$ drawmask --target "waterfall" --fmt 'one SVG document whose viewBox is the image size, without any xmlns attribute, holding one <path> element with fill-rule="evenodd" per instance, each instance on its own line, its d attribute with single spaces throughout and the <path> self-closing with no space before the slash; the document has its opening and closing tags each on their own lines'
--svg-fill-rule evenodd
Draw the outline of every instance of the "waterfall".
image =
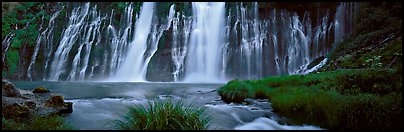
<svg viewBox="0 0 404 132">
<path fill-rule="evenodd" d="M 63 7 L 54 13 L 50 19 L 47 28 L 42 27 L 38 36 L 33 54 L 26 73 L 28 78 L 35 79 L 37 58 L 43 52 L 43 73 L 44 80 L 68 80 L 73 81 L 96 80 L 142 82 L 146 81 L 146 75 L 149 69 L 154 69 L 155 57 L 163 57 L 165 53 L 170 53 L 168 62 L 157 62 L 163 65 L 169 65 L 167 69 L 161 70 L 166 75 L 170 75 L 174 82 L 222 82 L 234 79 L 258 79 L 269 76 L 277 75 L 300 74 L 305 73 L 306 67 L 310 62 L 319 57 L 326 55 L 332 47 L 352 31 L 352 25 L 355 3 L 341 3 L 336 8 L 335 14 L 327 11 L 320 14 L 320 6 L 316 15 L 317 20 L 312 21 L 311 12 L 296 12 L 289 10 L 275 8 L 268 11 L 268 16 L 261 16 L 260 4 L 256 2 L 249 3 L 243 2 L 226 5 L 222 2 L 193 2 L 190 8 L 183 8 L 176 11 L 174 5 L 170 5 L 169 11 L 163 11 L 168 14 L 165 18 L 160 15 L 161 11 L 156 9 L 156 4 L 152 2 L 144 2 L 139 13 L 135 11 L 135 3 L 128 2 L 123 10 L 112 9 L 102 10 L 97 3 L 93 4 L 83 3 L 68 4 L 68 8 Z M 66 22 L 61 27 L 55 24 L 62 10 L 66 10 Z M 9 46 L 6 42 L 12 42 L 13 34 L 9 34 L 3 41 L 3 51 L 7 52 Z M 186 16 L 187 12 L 192 12 L 192 16 Z M 3 64 L 6 54 L 3 52 Z M 160 38 L 164 38 L 164 42 L 160 42 Z M 58 31 L 62 35 L 55 35 Z"/>
<path fill-rule="evenodd" d="M 191 38 L 186 63 L 186 73 L 185 82 L 213 82 L 222 81 L 222 78 L 219 78 L 220 74 L 220 59 L 219 59 L 221 55 L 220 50 L 221 46 L 224 41 L 224 35 L 225 31 L 224 26 L 225 3 L 223 2 L 205 3 L 207 2 L 192 2 L 193 18 L 193 22 L 192 27 Z"/>
<path fill-rule="evenodd" d="M 5 57 L 6 59 L 6 54 L 11 45 L 12 39 L 14 38 L 15 34 L 13 33 L 9 33 L 5 38 L 4 40 L 3 38 L 2 45 L 2 67 L 3 67 L 7 66 L 4 64 L 6 64 L 5 60 L 6 62 Z"/>
<path fill-rule="evenodd" d="M 49 79 L 50 80 L 55 81 L 59 80 L 60 76 L 61 75 L 66 73 L 67 72 L 65 68 L 66 64 L 64 63 L 67 63 L 68 55 L 73 46 L 79 37 L 80 33 L 81 33 L 80 30 L 86 27 L 83 27 L 84 23 L 84 19 L 86 18 L 89 11 L 89 9 L 90 3 L 85 3 L 82 7 L 76 8 L 73 10 L 69 19 L 68 25 L 69 25 L 66 30 L 61 34 L 63 34 L 58 47 L 54 55 L 52 64 L 51 65 L 51 75 Z M 73 76 L 68 76 L 71 77 Z"/>
<path fill-rule="evenodd" d="M 39 34 L 37 40 L 36 39 L 36 44 L 33 55 L 32 55 L 30 64 L 29 65 L 27 71 L 27 76 L 30 80 L 31 82 L 32 80 L 32 75 L 31 77 L 32 68 L 35 63 L 36 58 L 40 47 L 41 42 L 43 37 L 45 37 L 45 35 L 48 29 L 46 29 L 41 33 Z M 41 27 L 40 25 L 39 31 L 43 30 L 42 29 L 42 28 L 44 21 L 44 14 L 42 17 Z"/>
<path fill-rule="evenodd" d="M 341 41 L 345 35 L 346 35 L 351 32 L 352 32 L 353 27 L 353 19 L 355 3 L 351 2 L 347 2 L 349 3 L 340 3 L 340 4 L 337 8 L 337 10 L 335 15 L 335 19 L 334 26 L 335 24 L 334 37 L 334 43 L 337 43 Z"/>
<path fill-rule="evenodd" d="M 184 63 L 185 57 L 187 54 L 187 50 L 189 38 L 189 34 L 191 29 L 191 25 L 192 19 L 183 15 L 180 16 L 179 12 L 176 17 L 173 20 L 173 26 L 172 47 L 172 51 L 171 49 L 172 58 L 174 65 L 173 73 L 174 82 L 178 82 L 180 78 L 179 78 L 182 73 L 183 75 L 184 69 Z"/>
<path fill-rule="evenodd" d="M 99 30 L 101 23 L 101 17 L 97 12 L 97 6 L 96 6 L 92 9 L 91 13 L 92 15 L 90 19 L 91 23 L 86 23 L 84 27 L 83 28 L 88 30 L 84 30 L 85 33 L 81 36 L 81 39 L 79 47 L 75 56 L 73 60 L 72 66 L 70 74 L 67 78 L 71 80 L 76 80 L 76 74 L 79 73 L 79 80 L 84 80 L 84 76 L 87 69 L 88 65 L 89 58 L 92 45 L 95 40 L 97 33 L 100 35 Z M 86 53 L 85 54 L 84 58 L 81 58 L 81 53 L 83 52 Z M 83 46 L 85 45 L 87 50 L 83 51 Z M 79 69 L 78 69 L 80 65 L 81 64 L 83 65 L 80 71 Z M 96 41 L 99 42 L 100 40 Z"/>
<path fill-rule="evenodd" d="M 62 6 L 62 8 L 54 13 L 50 19 L 48 26 L 48 31 L 46 36 L 44 40 L 45 40 L 44 45 L 44 53 L 45 63 L 43 76 L 43 80 L 45 80 L 47 74 L 46 73 L 48 69 L 49 65 L 49 63 L 53 49 L 53 40 L 55 24 L 55 19 L 59 16 L 60 12 L 64 9 L 64 6 Z"/>
<path fill-rule="evenodd" d="M 169 29 L 174 15 L 174 5 L 171 6 L 169 14 L 167 18 L 167 23 L 163 24 L 159 24 L 153 21 L 154 3 L 150 2 L 145 2 L 142 6 L 139 19 L 136 23 L 135 33 L 133 37 L 134 39 L 130 44 L 129 50 L 124 62 L 117 72 L 116 77 L 112 80 L 122 81 L 141 82 L 146 81 L 147 68 L 151 59 L 154 55 L 158 48 L 158 44 L 161 37 L 164 31 Z"/>
<path fill-rule="evenodd" d="M 262 77 L 262 50 L 263 42 L 266 38 L 266 34 L 268 27 L 267 21 L 262 21 L 258 19 L 258 5 L 255 1 L 252 8 L 248 8 L 241 3 L 240 3 L 238 12 L 240 13 L 240 17 L 237 17 L 237 21 L 236 21 L 235 25 L 240 24 L 241 41 L 240 44 L 240 66 L 242 66 L 240 70 L 241 72 L 241 78 L 246 79 L 257 79 Z M 236 35 L 237 37 L 237 32 Z"/>
<path fill-rule="evenodd" d="M 117 72 L 116 77 L 117 80 L 124 81 L 146 81 L 145 78 L 145 73 L 143 70 L 142 72 L 144 63 L 143 58 L 147 48 L 147 38 L 150 31 L 152 27 L 152 19 L 154 8 L 154 3 L 149 2 L 145 2 L 142 6 L 139 18 L 137 22 L 136 23 L 136 27 L 134 36 L 134 39 L 130 44 L 129 50 L 124 62 Z"/>
</svg>

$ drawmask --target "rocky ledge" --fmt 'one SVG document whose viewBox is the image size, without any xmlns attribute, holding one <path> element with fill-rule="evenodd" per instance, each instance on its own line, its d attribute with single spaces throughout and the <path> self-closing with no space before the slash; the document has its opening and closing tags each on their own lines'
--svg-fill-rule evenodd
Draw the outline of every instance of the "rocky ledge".
<svg viewBox="0 0 404 132">
<path fill-rule="evenodd" d="M 65 102 L 62 96 L 52 92 L 43 87 L 36 88 L 31 91 L 27 90 L 22 90 L 17 88 L 9 81 L 5 79 L 2 79 L 2 117 L 8 119 L 12 119 L 18 122 L 23 121 L 29 120 L 33 115 L 46 116 L 63 115 L 73 113 L 72 102 Z"/>
</svg>

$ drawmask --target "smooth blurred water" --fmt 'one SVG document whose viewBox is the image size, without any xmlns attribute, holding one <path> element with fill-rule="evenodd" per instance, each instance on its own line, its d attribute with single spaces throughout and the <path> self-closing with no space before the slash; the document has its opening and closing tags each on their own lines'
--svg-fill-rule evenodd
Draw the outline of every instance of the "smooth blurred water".
<svg viewBox="0 0 404 132">
<path fill-rule="evenodd" d="M 280 129 L 321 129 L 314 126 L 283 126 L 285 119 L 272 112 L 271 104 L 266 100 L 259 100 L 247 99 L 248 104 L 227 104 L 222 101 L 216 91 L 220 87 L 225 84 L 209 84 L 187 83 L 159 83 L 119 82 L 71 82 L 59 81 L 55 82 L 45 81 L 11 81 L 19 88 L 29 90 L 39 86 L 46 87 L 51 91 L 62 95 L 66 101 L 73 102 L 73 113 L 65 117 L 67 122 L 72 125 L 75 129 L 86 130 L 109 130 L 114 129 L 112 121 L 118 119 L 122 119 L 130 106 L 139 105 L 147 105 L 148 101 L 166 100 L 169 99 L 176 101 L 181 100 L 185 104 L 194 107 L 206 108 L 205 115 L 211 117 L 209 129 L 223 129 L 227 130 L 242 129 L 250 129 L 254 130 L 267 129 L 273 130 Z"/>
</svg>

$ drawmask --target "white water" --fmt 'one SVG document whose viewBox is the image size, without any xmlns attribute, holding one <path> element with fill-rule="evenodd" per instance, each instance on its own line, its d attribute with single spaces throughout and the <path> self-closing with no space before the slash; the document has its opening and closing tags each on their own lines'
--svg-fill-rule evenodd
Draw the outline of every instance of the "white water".
<svg viewBox="0 0 404 132">
<path fill-rule="evenodd" d="M 174 82 L 175 82 L 179 81 L 180 77 L 179 79 L 180 74 L 183 74 L 184 70 L 184 61 L 187 54 L 187 50 L 190 33 L 191 29 L 191 25 L 192 19 L 183 15 L 182 14 L 180 18 L 180 13 L 177 13 L 177 15 L 173 20 L 173 25 L 172 48 L 171 52 L 172 56 L 172 59 L 175 66 L 172 73 L 174 78 Z M 184 37 L 179 37 L 182 36 Z"/>
<path fill-rule="evenodd" d="M 224 41 L 224 35 L 225 31 L 224 27 L 225 17 L 224 15 L 225 11 L 225 2 L 214 2 L 210 3 L 206 2 L 192 2 L 193 18 L 193 23 L 192 27 L 191 38 L 189 46 L 186 65 L 186 73 L 185 82 L 213 82 L 224 81 L 220 76 L 221 67 L 220 65 L 221 45 Z"/>
<path fill-rule="evenodd" d="M 15 35 L 14 33 L 12 33 L 8 34 L 5 38 L 4 40 L 3 38 L 2 45 L 2 62 L 3 64 L 1 65 L 5 66 L 6 62 L 5 63 L 6 54 L 8 50 L 10 47 L 12 40 Z"/>
<path fill-rule="evenodd" d="M 134 36 L 134 40 L 130 43 L 129 48 L 128 54 L 124 62 L 117 72 L 116 76 L 114 79 L 121 81 L 132 81 L 141 82 L 146 81 L 145 78 L 146 75 L 144 70 L 143 69 L 144 62 L 143 58 L 147 48 L 147 38 L 149 33 L 151 29 L 153 12 L 154 10 L 154 3 L 150 2 L 145 2 L 142 6 L 139 18 L 136 23 L 136 27 Z"/>
<path fill-rule="evenodd" d="M 41 42 L 46 33 L 48 29 L 45 29 L 42 33 L 41 32 L 39 36 L 38 34 L 38 38 L 37 38 L 35 47 L 34 52 L 31 58 L 31 61 L 28 67 L 27 72 L 27 76 L 30 80 L 31 82 L 32 80 L 32 75 L 31 77 L 32 68 L 35 63 L 36 58 L 40 47 L 41 46 Z M 40 25 L 39 31 L 43 30 L 42 29 L 42 28 L 44 21 L 44 14 L 42 17 L 41 27 Z"/>
<path fill-rule="evenodd" d="M 45 80 L 47 74 L 46 73 L 48 69 L 51 56 L 51 55 L 53 51 L 53 40 L 55 24 L 55 19 L 59 16 L 60 12 L 64 9 L 64 6 L 62 6 L 62 8 L 53 14 L 49 21 L 48 28 L 49 29 L 47 34 L 45 38 L 44 49 L 44 54 L 46 55 L 45 59 L 46 61 L 45 63 L 43 76 L 44 76 L 43 80 Z"/>
<path fill-rule="evenodd" d="M 73 61 L 72 69 L 68 77 L 68 79 L 72 80 L 76 80 L 76 74 L 79 73 L 79 80 L 84 80 L 84 76 L 88 66 L 89 57 L 92 46 L 92 45 L 97 37 L 97 34 L 99 34 L 100 30 L 101 20 L 104 18 L 101 18 L 100 14 L 97 13 L 97 6 L 96 6 L 92 8 L 91 15 L 92 13 L 91 19 L 90 17 L 91 23 L 86 23 L 83 29 L 87 29 L 81 38 L 80 45 L 74 58 Z M 81 59 L 81 54 L 83 51 L 85 55 L 83 59 Z M 83 49 L 84 44 L 86 46 L 86 50 L 84 52 Z M 83 65 L 81 69 L 82 70 L 78 70 L 80 65 Z M 99 43 L 100 39 L 99 35 L 97 43 Z"/>
<path fill-rule="evenodd" d="M 136 22 L 136 26 L 134 36 L 133 35 L 134 40 L 130 44 L 128 54 L 122 64 L 122 66 L 119 66 L 120 63 L 118 63 L 119 68 L 114 78 L 112 78 L 113 81 L 136 82 L 145 82 L 146 78 L 147 68 L 151 59 L 157 51 L 159 41 L 164 31 L 169 29 L 171 25 L 171 22 L 174 16 L 174 4 L 170 8 L 169 14 L 167 18 L 167 23 L 159 25 L 158 23 L 153 22 L 154 3 L 150 2 L 145 2 L 142 6 L 139 19 Z M 150 39 L 147 38 L 150 37 Z"/>
<path fill-rule="evenodd" d="M 66 30 L 62 33 L 62 37 L 59 43 L 59 45 L 54 55 L 53 60 L 50 71 L 51 75 L 48 80 L 55 81 L 59 80 L 61 74 L 65 74 L 67 72 L 65 68 L 67 63 L 68 55 L 73 46 L 79 37 L 80 29 L 83 28 L 85 17 L 86 19 L 89 10 L 90 4 L 91 3 L 87 3 L 81 7 L 77 8 L 73 10 L 69 19 L 69 25 Z"/>
<path fill-rule="evenodd" d="M 319 127 L 306 125 L 300 126 L 294 126 L 282 125 L 277 122 L 274 120 L 267 118 L 264 117 L 260 117 L 254 120 L 254 121 L 243 124 L 235 127 L 235 130 L 324 130 L 320 128 Z"/>
</svg>

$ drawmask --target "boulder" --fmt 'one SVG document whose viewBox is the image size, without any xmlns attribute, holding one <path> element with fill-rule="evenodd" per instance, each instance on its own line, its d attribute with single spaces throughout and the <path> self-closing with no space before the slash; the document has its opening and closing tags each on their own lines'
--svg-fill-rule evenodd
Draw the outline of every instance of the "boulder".
<svg viewBox="0 0 404 132">
<path fill-rule="evenodd" d="M 49 90 L 43 87 L 38 87 L 34 89 L 31 91 L 34 93 L 45 93 L 49 92 Z"/>
<path fill-rule="evenodd" d="M 54 95 L 52 96 L 46 100 L 46 106 L 55 107 L 59 106 L 63 106 L 64 105 L 64 101 L 62 96 L 58 95 Z"/>
<path fill-rule="evenodd" d="M 5 79 L 2 79 L 2 96 L 9 97 L 20 97 L 22 96 L 19 90 L 19 89 L 16 88 L 12 83 Z"/>
<path fill-rule="evenodd" d="M 39 115 L 44 117 L 48 116 L 69 114 L 73 112 L 73 102 L 65 102 L 63 96 L 59 95 L 55 93 L 52 93 L 40 87 L 41 90 L 31 90 L 33 91 L 27 90 L 21 90 L 17 88 L 11 83 L 3 78 L 3 91 L 2 89 L 3 94 L 2 99 L 2 117 L 5 117 L 7 119 L 12 119 L 16 121 L 25 121 L 30 119 L 32 115 Z"/>
<path fill-rule="evenodd" d="M 12 119 L 17 122 L 20 122 L 27 121 L 31 116 L 32 115 L 31 112 L 27 106 L 15 103 L 11 103 L 13 104 L 6 105 L 2 107 L 2 117 L 6 118 L 7 119 Z"/>
</svg>

